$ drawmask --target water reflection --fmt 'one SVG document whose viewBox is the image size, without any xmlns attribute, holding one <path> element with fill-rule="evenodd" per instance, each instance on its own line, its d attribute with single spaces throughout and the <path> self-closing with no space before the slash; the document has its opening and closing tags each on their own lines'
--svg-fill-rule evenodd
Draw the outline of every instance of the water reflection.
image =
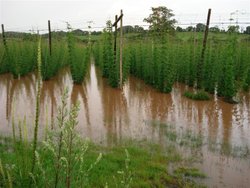
<svg viewBox="0 0 250 188">
<path fill-rule="evenodd" d="M 79 128 L 84 136 L 92 137 L 86 134 L 85 129 L 90 126 L 95 127 L 95 131 L 92 136 L 96 140 L 101 141 L 112 138 L 118 140 L 124 137 L 143 138 L 145 137 L 151 139 L 156 138 L 160 140 L 162 132 L 156 127 L 148 126 L 148 122 L 157 121 L 170 124 L 174 124 L 176 129 L 188 128 L 212 140 L 217 143 L 225 145 L 250 145 L 250 128 L 249 124 L 250 114 L 249 112 L 250 106 L 249 94 L 242 95 L 242 102 L 236 105 L 228 104 L 215 97 L 213 101 L 199 102 L 187 99 L 181 95 L 188 88 L 180 84 L 176 84 L 171 94 L 164 94 L 146 85 L 140 80 L 131 76 L 122 90 L 109 87 L 106 80 L 102 78 L 98 70 L 91 64 L 89 76 L 82 85 L 73 85 L 68 69 L 63 70 L 52 80 L 43 82 L 41 93 L 41 128 L 45 123 L 45 118 L 49 119 L 53 127 L 53 123 L 63 90 L 67 86 L 70 92 L 70 103 L 74 104 L 79 100 L 81 107 L 79 118 Z M 11 114 L 13 110 L 15 117 L 30 117 L 26 120 L 31 123 L 35 108 L 36 78 L 35 74 L 31 74 L 18 80 L 13 80 L 10 75 L 0 75 L 0 104 L 5 107 L 1 109 L 1 132 L 7 133 L 10 130 L 4 125 L 9 125 Z M 154 136 L 158 130 L 158 135 Z"/>
<path fill-rule="evenodd" d="M 242 102 L 236 105 L 228 104 L 216 97 L 212 100 L 204 102 L 190 100 L 182 96 L 183 92 L 191 88 L 176 83 L 171 94 L 165 94 L 161 93 L 134 77 L 130 77 L 128 81 L 124 86 L 123 90 L 111 88 L 102 77 L 98 69 L 92 64 L 89 73 L 87 77 L 82 85 L 73 85 L 69 71 L 67 69 L 60 71 L 56 77 L 49 81 L 44 81 L 42 85 L 41 96 L 41 116 L 39 129 L 40 137 L 43 137 L 45 126 L 49 126 L 51 129 L 55 128 L 56 122 L 57 109 L 63 92 L 65 87 L 69 87 L 69 104 L 75 104 L 78 100 L 80 103 L 80 110 L 78 119 L 79 123 L 77 131 L 85 137 L 88 137 L 96 142 L 101 142 L 108 145 L 112 145 L 118 143 L 125 138 L 148 139 L 164 145 L 167 139 L 167 135 L 166 130 L 168 125 L 172 125 L 172 131 L 184 136 L 184 130 L 190 130 L 203 138 L 204 145 L 195 151 L 197 156 L 203 156 L 203 162 L 200 167 L 212 177 L 216 179 L 215 175 L 221 177 L 217 182 L 227 183 L 227 178 L 239 175 L 239 170 L 234 172 L 235 165 L 243 172 L 249 172 L 250 166 L 246 159 L 238 160 L 237 157 L 250 156 L 250 93 L 241 94 Z M 25 116 L 28 124 L 29 132 L 32 133 L 35 109 L 36 79 L 35 74 L 31 74 L 18 80 L 13 80 L 11 76 L 7 75 L 0 75 L 0 134 L 7 135 L 11 135 L 11 126 L 12 116 L 17 121 Z M 250 183 L 250 179 L 243 175 L 243 177 L 236 179 L 233 185 L 238 186 L 240 181 Z M 217 167 L 217 163 L 222 164 Z"/>
</svg>

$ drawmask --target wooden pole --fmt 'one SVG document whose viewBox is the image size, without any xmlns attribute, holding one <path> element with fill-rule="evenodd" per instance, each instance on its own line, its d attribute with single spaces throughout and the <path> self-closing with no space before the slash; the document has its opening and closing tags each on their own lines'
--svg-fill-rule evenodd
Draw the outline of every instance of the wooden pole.
<svg viewBox="0 0 250 188">
<path fill-rule="evenodd" d="M 123 24 L 123 17 L 121 17 L 120 22 L 120 88 L 122 88 L 123 78 L 123 68 L 122 55 L 123 39 L 123 28 L 122 30 Z M 121 9 L 121 15 L 123 15 L 123 11 Z"/>
<path fill-rule="evenodd" d="M 116 48 L 117 34 L 117 24 L 113 25 L 115 26 L 114 37 L 114 63 L 116 63 Z M 117 22 L 118 17 L 116 14 L 115 18 L 115 22 Z"/>
<path fill-rule="evenodd" d="M 4 26 L 4 24 L 1 24 L 2 30 L 2 37 L 3 43 L 6 49 L 7 46 L 5 33 Z"/>
<path fill-rule="evenodd" d="M 208 10 L 207 21 L 205 31 L 204 33 L 203 44 L 201 55 L 201 58 L 198 64 L 197 71 L 197 87 L 199 90 L 202 86 L 202 74 L 203 70 L 204 58 L 206 47 L 207 40 L 209 28 L 210 20 L 211 13 L 211 9 Z"/>
<path fill-rule="evenodd" d="M 51 39 L 52 41 L 51 36 L 51 29 L 50 20 L 48 20 L 48 28 L 49 34 L 48 32 L 49 40 L 49 47 L 50 57 L 52 54 L 52 43 Z"/>
</svg>

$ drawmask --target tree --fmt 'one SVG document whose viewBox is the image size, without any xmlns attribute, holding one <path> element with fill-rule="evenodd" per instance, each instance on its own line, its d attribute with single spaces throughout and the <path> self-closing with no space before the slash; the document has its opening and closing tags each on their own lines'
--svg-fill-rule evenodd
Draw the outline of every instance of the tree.
<svg viewBox="0 0 250 188">
<path fill-rule="evenodd" d="M 247 26 L 245 32 L 243 33 L 247 34 L 250 34 L 250 26 Z"/>
<path fill-rule="evenodd" d="M 196 26 L 196 31 L 199 32 L 204 32 L 206 27 L 204 24 L 200 23 L 199 22 Z"/>
<path fill-rule="evenodd" d="M 186 31 L 182 28 L 178 26 L 177 25 L 176 31 L 179 32 L 183 32 Z"/>
<path fill-rule="evenodd" d="M 130 33 L 134 32 L 134 30 L 133 26 L 129 25 L 125 26 L 122 27 L 123 33 Z M 120 28 L 118 28 L 117 30 L 118 34 L 120 32 Z"/>
<path fill-rule="evenodd" d="M 239 27 L 237 24 L 236 26 L 232 25 L 230 27 L 229 25 L 227 32 L 230 33 L 239 33 Z"/>
<path fill-rule="evenodd" d="M 195 31 L 195 28 L 192 26 L 188 26 L 186 29 L 187 32 L 191 32 Z"/>
<path fill-rule="evenodd" d="M 177 21 L 174 19 L 171 18 L 175 15 L 171 12 L 173 11 L 164 6 L 160 6 L 158 7 L 153 7 L 151 8 L 152 12 L 152 14 L 150 14 L 148 18 L 144 18 L 144 20 L 142 21 L 149 23 L 150 25 L 149 27 L 150 31 L 164 33 L 162 32 L 167 32 L 169 33 L 174 32 L 174 25 Z"/>
<path fill-rule="evenodd" d="M 144 28 L 137 25 L 135 25 L 134 28 L 134 32 L 139 33 L 140 33 L 144 32 Z"/>
<path fill-rule="evenodd" d="M 218 26 L 215 26 L 208 29 L 210 30 L 208 31 L 212 32 L 216 32 L 216 33 L 220 32 L 220 30 Z"/>
</svg>

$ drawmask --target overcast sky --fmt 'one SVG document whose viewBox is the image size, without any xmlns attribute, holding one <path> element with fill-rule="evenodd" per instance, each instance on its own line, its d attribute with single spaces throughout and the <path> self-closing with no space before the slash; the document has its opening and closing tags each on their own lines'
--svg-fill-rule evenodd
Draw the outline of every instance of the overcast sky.
<svg viewBox="0 0 250 188">
<path fill-rule="evenodd" d="M 66 28 L 65 21 L 68 21 L 75 28 L 85 28 L 88 26 L 87 21 L 93 21 L 92 27 L 100 27 L 105 26 L 106 20 L 110 19 L 114 21 L 115 14 L 119 14 L 121 8 L 123 9 L 124 15 L 124 25 L 137 25 L 146 24 L 141 21 L 150 14 L 150 7 L 165 6 L 173 10 L 179 23 L 188 23 L 205 22 L 208 8 L 212 8 L 211 22 L 229 22 L 230 14 L 238 10 L 238 13 L 231 16 L 236 20 L 238 16 L 239 22 L 250 22 L 250 0 L 63 0 L 43 0 L 0 0 L 0 23 L 6 24 L 5 25 L 6 30 L 10 30 L 23 31 L 31 29 L 47 29 L 47 20 L 50 19 L 53 29 L 62 29 Z"/>
</svg>

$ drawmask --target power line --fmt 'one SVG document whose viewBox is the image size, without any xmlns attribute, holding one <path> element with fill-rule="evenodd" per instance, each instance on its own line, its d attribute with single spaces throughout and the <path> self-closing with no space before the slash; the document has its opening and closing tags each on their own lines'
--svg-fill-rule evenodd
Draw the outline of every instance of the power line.
<svg viewBox="0 0 250 188">
<path fill-rule="evenodd" d="M 5 28 L 6 32 L 22 32 L 33 33 L 37 31 L 42 32 L 47 32 L 48 30 L 48 28 L 34 28 L 30 29 L 12 28 Z M 226 25 L 250 25 L 250 22 L 246 21 L 238 22 L 226 21 L 224 22 L 212 22 L 209 24 L 213 25 L 217 25 L 221 26 Z M 203 22 L 180 22 L 175 24 L 177 26 L 193 26 Z M 85 31 L 89 31 L 89 26 L 85 26 L 87 27 L 74 27 L 71 29 L 76 30 L 78 30 L 77 29 Z M 91 29 L 95 31 L 96 30 L 100 30 L 106 28 L 106 26 L 91 26 Z M 144 27 L 148 27 L 151 25 L 147 24 L 133 24 L 129 25 L 130 24 L 124 26 L 135 26 Z M 62 31 L 67 31 L 67 29 L 66 27 L 62 27 L 60 28 L 52 29 L 53 32 Z"/>
</svg>

